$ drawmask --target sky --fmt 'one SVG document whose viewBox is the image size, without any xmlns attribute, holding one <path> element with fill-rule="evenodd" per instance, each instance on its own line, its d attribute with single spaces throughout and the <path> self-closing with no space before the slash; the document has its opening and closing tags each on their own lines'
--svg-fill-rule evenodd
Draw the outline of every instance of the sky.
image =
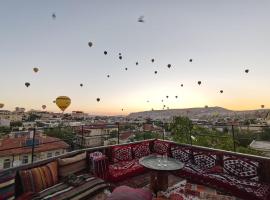
<svg viewBox="0 0 270 200">
<path fill-rule="evenodd" d="M 15 106 L 24 107 L 28 109 L 41 109 L 41 105 L 46 105 L 48 111 L 60 111 L 53 102 L 58 96 L 70 96 L 72 103 L 66 111 L 80 110 L 92 114 L 114 115 L 154 109 L 159 111 L 165 104 L 169 109 L 211 106 L 219 106 L 234 110 L 253 109 L 259 109 L 262 104 L 269 109 L 270 95 L 269 90 L 270 60 L 269 56 L 270 50 L 270 1 L 266 0 L 222 0 L 166 0 L 59 0 L 55 1 L 49 0 L 44 1 L 30 0 L 1 0 L 0 8 L 0 102 L 5 104 L 4 109 L 14 110 Z M 138 18 L 143 15 L 145 23 L 138 23 Z M 32 71 L 34 67 L 41 69 L 37 74 Z M 24 82 L 30 82 L 30 87 L 25 87 Z M 122 54 L 123 60 L 118 59 L 118 53 Z M 93 42 L 93 47 L 89 47 L 87 42 Z M 166 64 L 172 64 L 170 70 Z M 57 18 L 51 17 L 54 12 Z M 249 69 L 249 73 L 245 73 L 245 69 Z M 100 102 L 96 102 L 96 98 L 100 98 Z M 85 86 L 80 88 L 80 82 Z M 203 82 L 199 87 L 198 81 Z M 138 67 L 134 64 L 139 61 Z M 155 62 L 150 62 L 153 57 Z M 108 54 L 104 55 L 105 50 Z M 224 91 L 221 95 L 220 90 Z"/>
</svg>

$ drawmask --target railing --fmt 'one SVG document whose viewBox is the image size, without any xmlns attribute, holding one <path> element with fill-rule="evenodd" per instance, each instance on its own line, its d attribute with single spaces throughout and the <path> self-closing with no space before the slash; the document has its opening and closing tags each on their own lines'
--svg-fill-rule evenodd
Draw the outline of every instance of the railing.
<svg viewBox="0 0 270 200">
<path fill-rule="evenodd" d="M 256 131 L 248 131 L 254 135 L 252 139 L 249 134 L 249 137 L 245 137 L 244 133 L 248 130 L 256 128 L 260 131 L 266 129 L 270 129 L 270 126 L 250 126 L 228 125 L 217 125 L 207 124 L 193 125 L 204 128 L 208 130 L 212 130 L 221 128 L 224 131 L 219 131 L 221 135 L 215 134 L 207 134 L 199 132 L 196 132 L 196 130 L 192 130 L 185 134 L 185 138 L 184 142 L 175 140 L 174 137 L 175 133 L 168 134 L 169 132 L 165 132 L 163 123 L 162 131 L 154 133 L 147 132 L 140 130 L 140 129 L 143 124 L 139 123 L 127 123 L 123 124 L 117 123 L 115 124 L 105 124 L 108 125 L 114 125 L 118 130 L 112 134 L 111 133 L 92 135 L 87 136 L 87 129 L 88 125 L 76 126 L 69 126 L 53 128 L 38 128 L 28 129 L 28 131 L 32 131 L 32 135 L 31 137 L 32 141 L 31 146 L 20 146 L 22 147 L 0 149 L 0 152 L 3 151 L 21 148 L 31 148 L 31 163 L 34 163 L 34 159 L 35 151 L 39 146 L 44 145 L 51 143 L 55 143 L 63 141 L 67 142 L 71 146 L 67 151 L 72 151 L 82 149 L 88 146 L 83 138 L 93 139 L 99 138 L 101 142 L 99 145 L 104 146 L 103 141 L 108 141 L 112 140 L 116 143 L 111 144 L 118 144 L 131 142 L 143 140 L 148 139 L 161 139 L 174 140 L 178 142 L 186 143 L 190 145 L 197 145 L 201 146 L 212 147 L 236 152 L 257 154 L 258 155 L 263 155 L 255 151 L 250 150 L 247 145 L 245 147 L 240 145 L 239 140 L 244 141 L 248 144 L 254 139 L 260 139 L 260 133 L 256 133 Z M 209 137 L 210 142 L 215 140 L 220 139 L 220 141 L 228 139 L 229 143 L 229 148 L 219 148 L 218 146 L 214 146 L 206 145 L 198 143 L 195 139 L 205 138 Z M 35 143 L 37 136 L 37 131 L 43 131 L 43 134 L 54 137 L 58 137 L 59 139 L 54 141 L 48 142 L 44 142 L 37 145 Z M 128 131 L 134 134 L 129 137 L 125 138 L 122 141 L 120 137 L 127 133 L 124 131 Z M 127 127 L 135 127 L 136 132 L 131 132 L 133 131 Z M 63 137 L 65 133 L 69 134 L 73 137 Z M 54 136 L 53 132 L 59 133 Z M 240 152 L 239 147 L 243 147 Z M 81 138 L 81 141 L 79 142 L 78 138 Z"/>
</svg>

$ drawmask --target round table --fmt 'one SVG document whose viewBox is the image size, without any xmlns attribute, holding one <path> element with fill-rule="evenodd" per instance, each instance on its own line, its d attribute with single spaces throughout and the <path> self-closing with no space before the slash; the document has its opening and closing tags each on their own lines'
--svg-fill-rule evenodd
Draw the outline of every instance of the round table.
<svg viewBox="0 0 270 200">
<path fill-rule="evenodd" d="M 140 164 L 147 168 L 151 170 L 151 175 L 150 188 L 155 192 L 162 190 L 164 191 L 167 190 L 168 186 L 168 172 L 182 169 L 185 165 L 183 163 L 173 158 L 168 157 L 166 158 L 156 155 L 152 155 L 141 158 L 139 161 Z"/>
</svg>

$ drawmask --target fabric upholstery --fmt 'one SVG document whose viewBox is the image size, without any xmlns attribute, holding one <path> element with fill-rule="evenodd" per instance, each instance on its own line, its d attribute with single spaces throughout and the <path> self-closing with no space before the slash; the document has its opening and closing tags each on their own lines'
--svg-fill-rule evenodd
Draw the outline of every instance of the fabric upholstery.
<svg viewBox="0 0 270 200">
<path fill-rule="evenodd" d="M 19 172 L 20 177 L 24 192 L 33 192 L 35 193 L 45 189 L 58 183 L 58 166 L 57 161 L 54 161 L 43 166 L 34 168 L 27 170 L 23 170 Z"/>
<path fill-rule="evenodd" d="M 124 161 L 109 165 L 109 179 L 112 181 L 119 181 L 132 176 L 145 172 L 145 168 L 141 165 L 139 163 L 138 159 L 133 159 L 135 160 L 128 161 Z"/>
<path fill-rule="evenodd" d="M 155 140 L 153 145 L 153 149 L 154 153 L 161 154 L 168 154 L 169 152 L 169 145 L 171 145 L 167 142 L 158 140 Z"/>
<path fill-rule="evenodd" d="M 8 200 L 15 199 L 15 173 L 10 171 L 6 171 L 8 172 L 4 172 L 0 173 L 0 200 Z"/>
<path fill-rule="evenodd" d="M 125 145 L 121 146 L 116 146 L 112 147 L 112 158 L 114 163 L 122 161 L 128 161 L 132 160 L 132 149 L 131 145 Z"/>
<path fill-rule="evenodd" d="M 77 173 L 85 169 L 87 165 L 86 156 L 86 152 L 77 155 L 69 158 L 59 159 L 58 158 L 59 168 L 59 176 L 61 177 L 65 177 L 71 174 Z"/>
<path fill-rule="evenodd" d="M 135 159 L 142 158 L 142 157 L 150 155 L 150 153 L 149 142 L 145 142 L 137 144 L 136 144 L 132 146 L 132 149 Z"/>
<path fill-rule="evenodd" d="M 190 162 L 192 158 L 191 151 L 189 148 L 176 145 L 171 147 L 171 153 L 172 157 L 184 163 L 186 163 Z"/>
<path fill-rule="evenodd" d="M 238 158 L 234 156 L 227 155 L 223 155 L 223 160 L 224 172 L 231 175 L 235 176 L 239 178 L 243 178 L 255 181 L 259 181 L 258 173 L 259 163 L 259 162 L 245 158 Z"/>
<path fill-rule="evenodd" d="M 246 179 L 239 179 L 238 177 L 229 175 L 230 174 L 222 173 L 209 173 L 208 176 L 208 180 L 212 180 L 212 184 L 214 184 L 218 187 L 226 189 L 230 192 L 242 198 L 246 199 L 255 200 L 253 199 L 260 200 L 266 200 L 270 199 L 270 185 L 265 183 L 259 183 L 259 182 Z"/>
<path fill-rule="evenodd" d="M 209 152 L 199 151 L 193 151 L 194 163 L 200 167 L 200 168 L 205 169 L 209 169 L 215 166 L 217 162 L 217 155 L 214 154 Z"/>
<path fill-rule="evenodd" d="M 152 192 L 148 191 L 150 190 L 142 189 L 136 189 L 126 186 L 122 186 L 115 188 L 113 192 L 107 199 L 108 200 L 152 200 Z"/>
</svg>

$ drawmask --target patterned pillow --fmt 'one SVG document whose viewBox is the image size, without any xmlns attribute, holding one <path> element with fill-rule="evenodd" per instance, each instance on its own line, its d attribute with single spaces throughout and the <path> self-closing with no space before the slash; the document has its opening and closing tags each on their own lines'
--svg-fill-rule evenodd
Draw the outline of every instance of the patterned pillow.
<svg viewBox="0 0 270 200">
<path fill-rule="evenodd" d="M 123 146 L 116 146 L 112 147 L 112 154 L 113 162 L 115 163 L 121 161 L 128 161 L 132 160 L 132 149 L 130 145 L 125 145 Z"/>
<path fill-rule="evenodd" d="M 145 156 L 148 156 L 150 153 L 149 142 L 145 142 L 143 143 L 135 144 L 132 148 L 132 150 L 134 154 L 135 158 L 141 158 Z"/>
<path fill-rule="evenodd" d="M 86 154 L 86 152 L 79 154 L 75 156 L 68 158 L 58 159 L 59 169 L 59 176 L 61 177 L 65 177 L 71 174 L 77 173 L 82 171 L 82 170 L 86 169 L 87 165 Z"/>
<path fill-rule="evenodd" d="M 19 172 L 24 192 L 32 192 L 36 193 L 41 191 L 58 183 L 58 165 L 57 161 L 55 161 L 42 166 L 27 170 L 23 170 Z"/>
<path fill-rule="evenodd" d="M 224 155 L 223 158 L 223 168 L 225 173 L 236 176 L 236 177 L 241 178 L 249 179 L 255 181 L 259 181 L 258 170 L 259 166 L 259 162 L 245 158 L 241 158 L 229 155 Z"/>
<path fill-rule="evenodd" d="M 154 142 L 153 149 L 155 153 L 162 154 L 168 154 L 169 152 L 169 143 L 167 142 L 156 140 Z"/>
<path fill-rule="evenodd" d="M 0 199 L 9 199 L 7 200 L 15 199 L 15 173 L 10 171 L 6 171 L 8 172 L 4 172 L 0 173 Z"/>
<path fill-rule="evenodd" d="M 209 169 L 215 166 L 216 166 L 217 162 L 217 155 L 209 152 L 197 151 L 193 151 L 194 160 L 195 164 L 199 166 L 202 169 Z"/>
<path fill-rule="evenodd" d="M 175 147 L 171 147 L 171 151 L 172 157 L 184 163 L 188 163 L 191 159 L 191 153 L 190 149 L 185 147 L 179 146 L 173 146 Z"/>
</svg>

